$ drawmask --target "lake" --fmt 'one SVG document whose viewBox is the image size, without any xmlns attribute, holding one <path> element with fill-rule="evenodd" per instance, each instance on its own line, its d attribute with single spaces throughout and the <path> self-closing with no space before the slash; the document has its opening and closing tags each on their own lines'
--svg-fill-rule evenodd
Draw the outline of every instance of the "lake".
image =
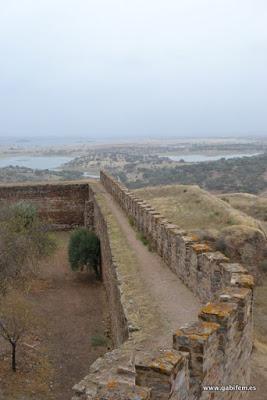
<svg viewBox="0 0 267 400">
<path fill-rule="evenodd" d="M 14 166 L 25 167 L 35 169 L 51 169 L 49 170 L 55 169 L 59 167 L 63 164 L 72 160 L 74 157 L 56 156 L 15 156 L 11 157 L 6 157 L 0 158 L 0 168 L 10 166 Z"/>
<path fill-rule="evenodd" d="M 74 157 L 58 156 L 30 156 L 23 155 L 19 156 L 6 157 L 0 158 L 0 168 L 10 166 L 14 166 L 25 167 L 35 169 L 49 169 L 51 170 L 59 168 L 65 163 L 71 161 Z M 248 154 L 238 154 L 221 155 L 211 156 L 200 154 L 190 154 L 168 155 L 163 155 L 174 161 L 179 161 L 182 159 L 187 162 L 197 162 L 214 161 L 223 158 L 227 159 L 239 157 L 258 155 L 260 153 Z M 88 177 L 92 177 L 90 174 Z"/>
<path fill-rule="evenodd" d="M 223 158 L 227 159 L 245 157 L 245 156 L 249 157 L 254 156 L 259 154 L 261 153 L 246 154 L 242 154 L 238 153 L 238 154 L 218 155 L 212 156 L 200 154 L 188 154 L 170 155 L 166 155 L 164 156 L 174 161 L 179 161 L 182 159 L 186 162 L 200 162 L 215 161 L 220 159 Z"/>
</svg>

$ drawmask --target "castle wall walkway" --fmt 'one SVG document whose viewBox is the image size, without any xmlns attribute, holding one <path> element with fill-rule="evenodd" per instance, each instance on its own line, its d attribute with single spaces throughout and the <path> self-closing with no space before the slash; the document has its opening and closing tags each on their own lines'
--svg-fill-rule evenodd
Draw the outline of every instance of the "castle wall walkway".
<svg viewBox="0 0 267 400">
<path fill-rule="evenodd" d="M 172 335 L 178 327 L 197 319 L 200 306 L 200 302 L 172 271 L 166 266 L 161 258 L 154 252 L 149 251 L 148 247 L 144 245 L 138 237 L 136 232 L 130 224 L 125 214 L 109 193 L 105 190 L 101 183 L 94 185 L 95 192 L 100 192 L 105 199 L 106 203 L 113 215 L 116 219 L 127 241 L 129 246 L 135 252 L 138 263 L 136 266 L 136 270 L 139 276 L 140 281 L 144 284 L 146 292 L 151 298 L 151 300 L 158 310 L 165 323 L 165 333 L 164 337 L 158 337 L 162 345 L 172 345 Z"/>
</svg>

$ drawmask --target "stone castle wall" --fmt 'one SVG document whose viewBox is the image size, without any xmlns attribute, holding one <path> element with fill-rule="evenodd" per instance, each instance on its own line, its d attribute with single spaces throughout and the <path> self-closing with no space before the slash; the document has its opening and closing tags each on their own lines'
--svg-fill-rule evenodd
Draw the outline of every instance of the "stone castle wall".
<svg viewBox="0 0 267 400">
<path fill-rule="evenodd" d="M 26 201 L 35 205 L 42 220 L 46 222 L 53 229 L 69 229 L 76 226 L 80 226 L 84 224 L 84 213 L 85 203 L 88 199 L 88 184 L 37 184 L 29 186 L 28 185 L 6 186 L 0 186 L 0 201 L 2 202 L 13 203 L 21 201 Z"/>
<path fill-rule="evenodd" d="M 109 307 L 111 326 L 111 330 L 113 342 L 116 347 L 120 346 L 124 341 L 128 339 L 128 326 L 123 305 L 121 298 L 119 278 L 117 274 L 117 268 L 111 249 L 109 236 L 107 222 L 96 199 L 93 189 L 89 187 L 89 217 L 87 221 L 85 221 L 87 227 L 92 228 L 100 239 L 101 245 L 101 270 L 103 282 L 107 293 Z"/>
<path fill-rule="evenodd" d="M 100 398 L 104 400 L 156 400 L 212 400 L 237 400 L 246 398 L 246 391 L 208 392 L 203 390 L 203 385 L 227 385 L 231 384 L 248 385 L 250 372 L 249 362 L 252 346 L 252 316 L 253 280 L 242 265 L 230 262 L 222 253 L 210 251 L 208 245 L 197 243 L 193 237 L 167 221 L 155 210 L 108 175 L 102 172 L 101 181 L 106 190 L 110 193 L 142 234 L 149 240 L 151 248 L 163 258 L 166 264 L 193 292 L 203 303 L 210 302 L 200 309 L 198 320 L 184 327 L 178 327 L 173 334 L 173 348 L 139 350 L 135 337 L 129 331 L 127 301 L 123 293 L 123 282 L 128 280 L 128 276 L 118 276 L 118 267 L 113 257 L 108 224 L 93 188 L 87 184 L 67 184 L 0 187 L 0 201 L 14 202 L 25 200 L 35 204 L 44 220 L 58 229 L 68 229 L 75 226 L 84 225 L 95 230 L 101 241 L 102 273 L 110 308 L 113 338 L 116 349 L 99 359 L 91 366 L 89 375 L 74 388 L 76 400 L 95 400 Z"/>
<path fill-rule="evenodd" d="M 205 399 L 232 399 L 236 400 L 245 398 L 249 392 L 244 391 L 212 392 L 204 391 L 203 386 L 207 385 L 226 386 L 230 384 L 249 385 L 250 379 L 250 357 L 252 349 L 252 317 L 253 279 L 242 265 L 232 262 L 219 252 L 212 252 L 207 245 L 196 242 L 193 237 L 167 221 L 148 204 L 137 197 L 126 188 L 105 173 L 101 171 L 101 181 L 105 188 L 114 198 L 137 228 L 149 241 L 150 245 L 164 260 L 169 267 L 193 292 L 203 302 L 210 301 L 199 311 L 199 320 L 177 330 L 173 336 L 173 349 L 169 350 L 167 354 L 139 354 L 139 358 L 134 364 L 135 383 L 149 390 L 139 399 L 180 399 L 184 400 Z M 112 391 L 106 387 L 106 395 L 103 399 L 113 398 L 117 399 L 125 397 L 108 397 Z M 87 399 L 93 399 L 96 397 L 83 397 Z M 118 376 L 116 382 L 122 382 Z"/>
</svg>

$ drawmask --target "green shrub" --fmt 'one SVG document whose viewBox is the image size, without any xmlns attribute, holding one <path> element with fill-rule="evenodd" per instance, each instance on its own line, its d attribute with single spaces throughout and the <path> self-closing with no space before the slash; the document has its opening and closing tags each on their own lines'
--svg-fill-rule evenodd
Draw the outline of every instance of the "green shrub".
<svg viewBox="0 0 267 400">
<path fill-rule="evenodd" d="M 225 253 L 227 248 L 226 243 L 224 238 L 220 237 L 215 243 L 215 247 L 217 251 L 222 251 L 220 252 Z"/>
<path fill-rule="evenodd" d="M 99 279 L 100 275 L 99 269 L 100 265 L 100 243 L 99 239 L 94 232 L 89 231 L 85 228 L 81 228 L 74 231 L 71 235 L 69 243 L 68 251 L 70 264 L 73 271 L 82 270 L 85 266 L 87 269 L 92 268 Z"/>
<path fill-rule="evenodd" d="M 17 227 L 17 229 L 27 229 L 33 226 L 33 224 L 37 222 L 39 220 L 36 207 L 32 204 L 24 201 L 19 201 L 21 202 L 16 203 L 10 207 L 10 209 L 13 215 L 13 220 Z"/>
<path fill-rule="evenodd" d="M 132 228 L 135 224 L 134 218 L 131 216 L 129 216 L 128 221 L 131 227 L 132 225 Z"/>
<path fill-rule="evenodd" d="M 235 219 L 231 217 L 229 218 L 228 219 L 226 222 L 228 225 L 235 225 L 236 223 Z"/>
<path fill-rule="evenodd" d="M 91 337 L 91 345 L 94 347 L 104 347 L 108 346 L 109 342 L 108 338 L 100 334 L 97 334 Z"/>
<path fill-rule="evenodd" d="M 262 271 L 266 273 L 267 273 L 267 260 L 265 260 L 267 259 L 263 260 L 259 263 L 259 267 L 261 270 Z"/>
<path fill-rule="evenodd" d="M 149 241 L 146 236 L 142 233 L 138 233 L 138 234 L 137 236 L 140 241 L 146 246 L 150 245 L 149 244 Z"/>
</svg>

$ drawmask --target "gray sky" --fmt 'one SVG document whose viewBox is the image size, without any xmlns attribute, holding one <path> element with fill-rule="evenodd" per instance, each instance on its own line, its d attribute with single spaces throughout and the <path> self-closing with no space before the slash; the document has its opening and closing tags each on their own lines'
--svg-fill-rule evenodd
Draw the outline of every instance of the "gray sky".
<svg viewBox="0 0 267 400">
<path fill-rule="evenodd" d="M 0 135 L 67 135 L 112 136 L 156 135 L 161 136 L 267 134 L 267 4 L 265 0 L 0 0 Z"/>
</svg>

